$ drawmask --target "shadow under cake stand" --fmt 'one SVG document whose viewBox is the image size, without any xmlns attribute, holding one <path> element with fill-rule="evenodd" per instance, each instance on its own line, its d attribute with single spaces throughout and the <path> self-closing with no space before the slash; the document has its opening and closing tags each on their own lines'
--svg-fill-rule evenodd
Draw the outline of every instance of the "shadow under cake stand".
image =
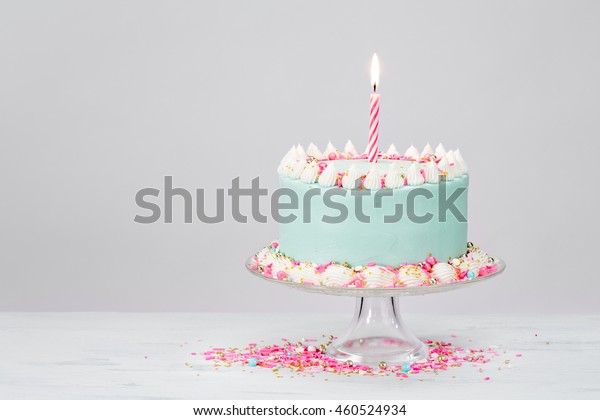
<svg viewBox="0 0 600 420">
<path fill-rule="evenodd" d="M 501 260 L 495 259 L 496 269 L 493 273 L 452 283 L 398 288 L 349 288 L 308 285 L 285 280 L 276 280 L 250 268 L 252 257 L 247 261 L 246 266 L 251 273 L 268 282 L 286 286 L 307 292 L 340 296 L 356 297 L 356 306 L 353 319 L 348 329 L 327 347 L 327 355 L 341 361 L 348 361 L 370 366 L 378 366 L 382 361 L 391 366 L 398 366 L 407 363 L 419 362 L 429 358 L 429 347 L 417 338 L 406 326 L 402 320 L 399 310 L 398 298 L 402 296 L 416 296 L 455 290 L 490 279 L 504 271 L 506 264 Z"/>
</svg>

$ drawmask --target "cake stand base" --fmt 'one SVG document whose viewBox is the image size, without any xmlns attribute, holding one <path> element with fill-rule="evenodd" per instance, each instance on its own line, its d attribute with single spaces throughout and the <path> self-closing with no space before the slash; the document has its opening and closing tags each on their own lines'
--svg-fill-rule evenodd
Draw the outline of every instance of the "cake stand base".
<svg viewBox="0 0 600 420">
<path fill-rule="evenodd" d="M 383 362 L 390 366 L 394 366 L 426 360 L 429 356 L 428 346 L 422 342 L 407 329 L 400 316 L 397 297 L 358 297 L 354 317 L 350 326 L 347 331 L 327 347 L 327 355 L 341 361 L 351 361 L 355 363 L 371 366 L 378 366 Z"/>
</svg>

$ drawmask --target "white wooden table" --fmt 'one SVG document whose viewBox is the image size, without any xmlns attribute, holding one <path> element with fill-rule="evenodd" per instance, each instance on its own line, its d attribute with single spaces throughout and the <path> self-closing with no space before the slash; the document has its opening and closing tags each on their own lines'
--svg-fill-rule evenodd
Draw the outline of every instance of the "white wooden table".
<svg viewBox="0 0 600 420">
<path fill-rule="evenodd" d="M 422 338 L 443 339 L 468 348 L 497 346 L 501 356 L 483 367 L 483 371 L 468 365 L 437 374 L 421 374 L 402 381 L 395 377 L 348 377 L 322 373 L 314 377 L 288 374 L 279 379 L 268 369 L 241 367 L 221 368 L 217 370 L 200 356 L 191 356 L 192 351 L 200 354 L 210 346 L 240 346 L 252 342 L 276 343 L 283 337 L 295 339 L 342 333 L 351 314 L 334 315 L 168 313 L 0 313 L 0 399 L 220 399 L 409 399 L 484 398 L 502 399 L 525 398 L 600 398 L 600 316 L 567 315 L 553 316 L 412 315 L 404 317 L 412 330 Z"/>
</svg>

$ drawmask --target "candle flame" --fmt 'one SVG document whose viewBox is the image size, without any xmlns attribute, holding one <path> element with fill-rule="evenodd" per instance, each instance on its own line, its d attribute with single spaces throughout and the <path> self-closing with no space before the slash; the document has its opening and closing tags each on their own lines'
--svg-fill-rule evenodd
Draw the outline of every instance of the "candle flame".
<svg viewBox="0 0 600 420">
<path fill-rule="evenodd" d="M 375 91 L 379 83 L 379 79 L 380 71 L 378 58 L 376 54 L 374 54 L 372 59 L 371 68 L 371 83 Z"/>
</svg>

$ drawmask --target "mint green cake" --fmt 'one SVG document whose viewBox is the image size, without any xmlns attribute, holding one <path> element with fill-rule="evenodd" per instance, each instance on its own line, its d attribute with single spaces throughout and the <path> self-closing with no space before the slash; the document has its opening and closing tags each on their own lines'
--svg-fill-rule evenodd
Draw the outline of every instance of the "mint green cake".
<svg viewBox="0 0 600 420">
<path fill-rule="evenodd" d="M 359 154 L 349 140 L 342 152 L 329 143 L 323 154 L 313 143 L 306 150 L 299 145 L 292 148 L 283 158 L 278 168 L 281 190 L 280 203 L 293 203 L 279 208 L 279 238 L 254 256 L 252 266 L 266 276 L 274 279 L 334 287 L 402 287 L 453 282 L 491 273 L 496 267 L 493 260 L 486 253 L 467 242 L 467 199 L 469 179 L 466 164 L 459 149 L 446 151 L 441 143 L 435 150 L 428 144 L 421 153 L 412 146 L 402 155 L 392 145 L 386 153 L 379 153 L 377 162 L 368 162 L 366 154 Z"/>
</svg>

